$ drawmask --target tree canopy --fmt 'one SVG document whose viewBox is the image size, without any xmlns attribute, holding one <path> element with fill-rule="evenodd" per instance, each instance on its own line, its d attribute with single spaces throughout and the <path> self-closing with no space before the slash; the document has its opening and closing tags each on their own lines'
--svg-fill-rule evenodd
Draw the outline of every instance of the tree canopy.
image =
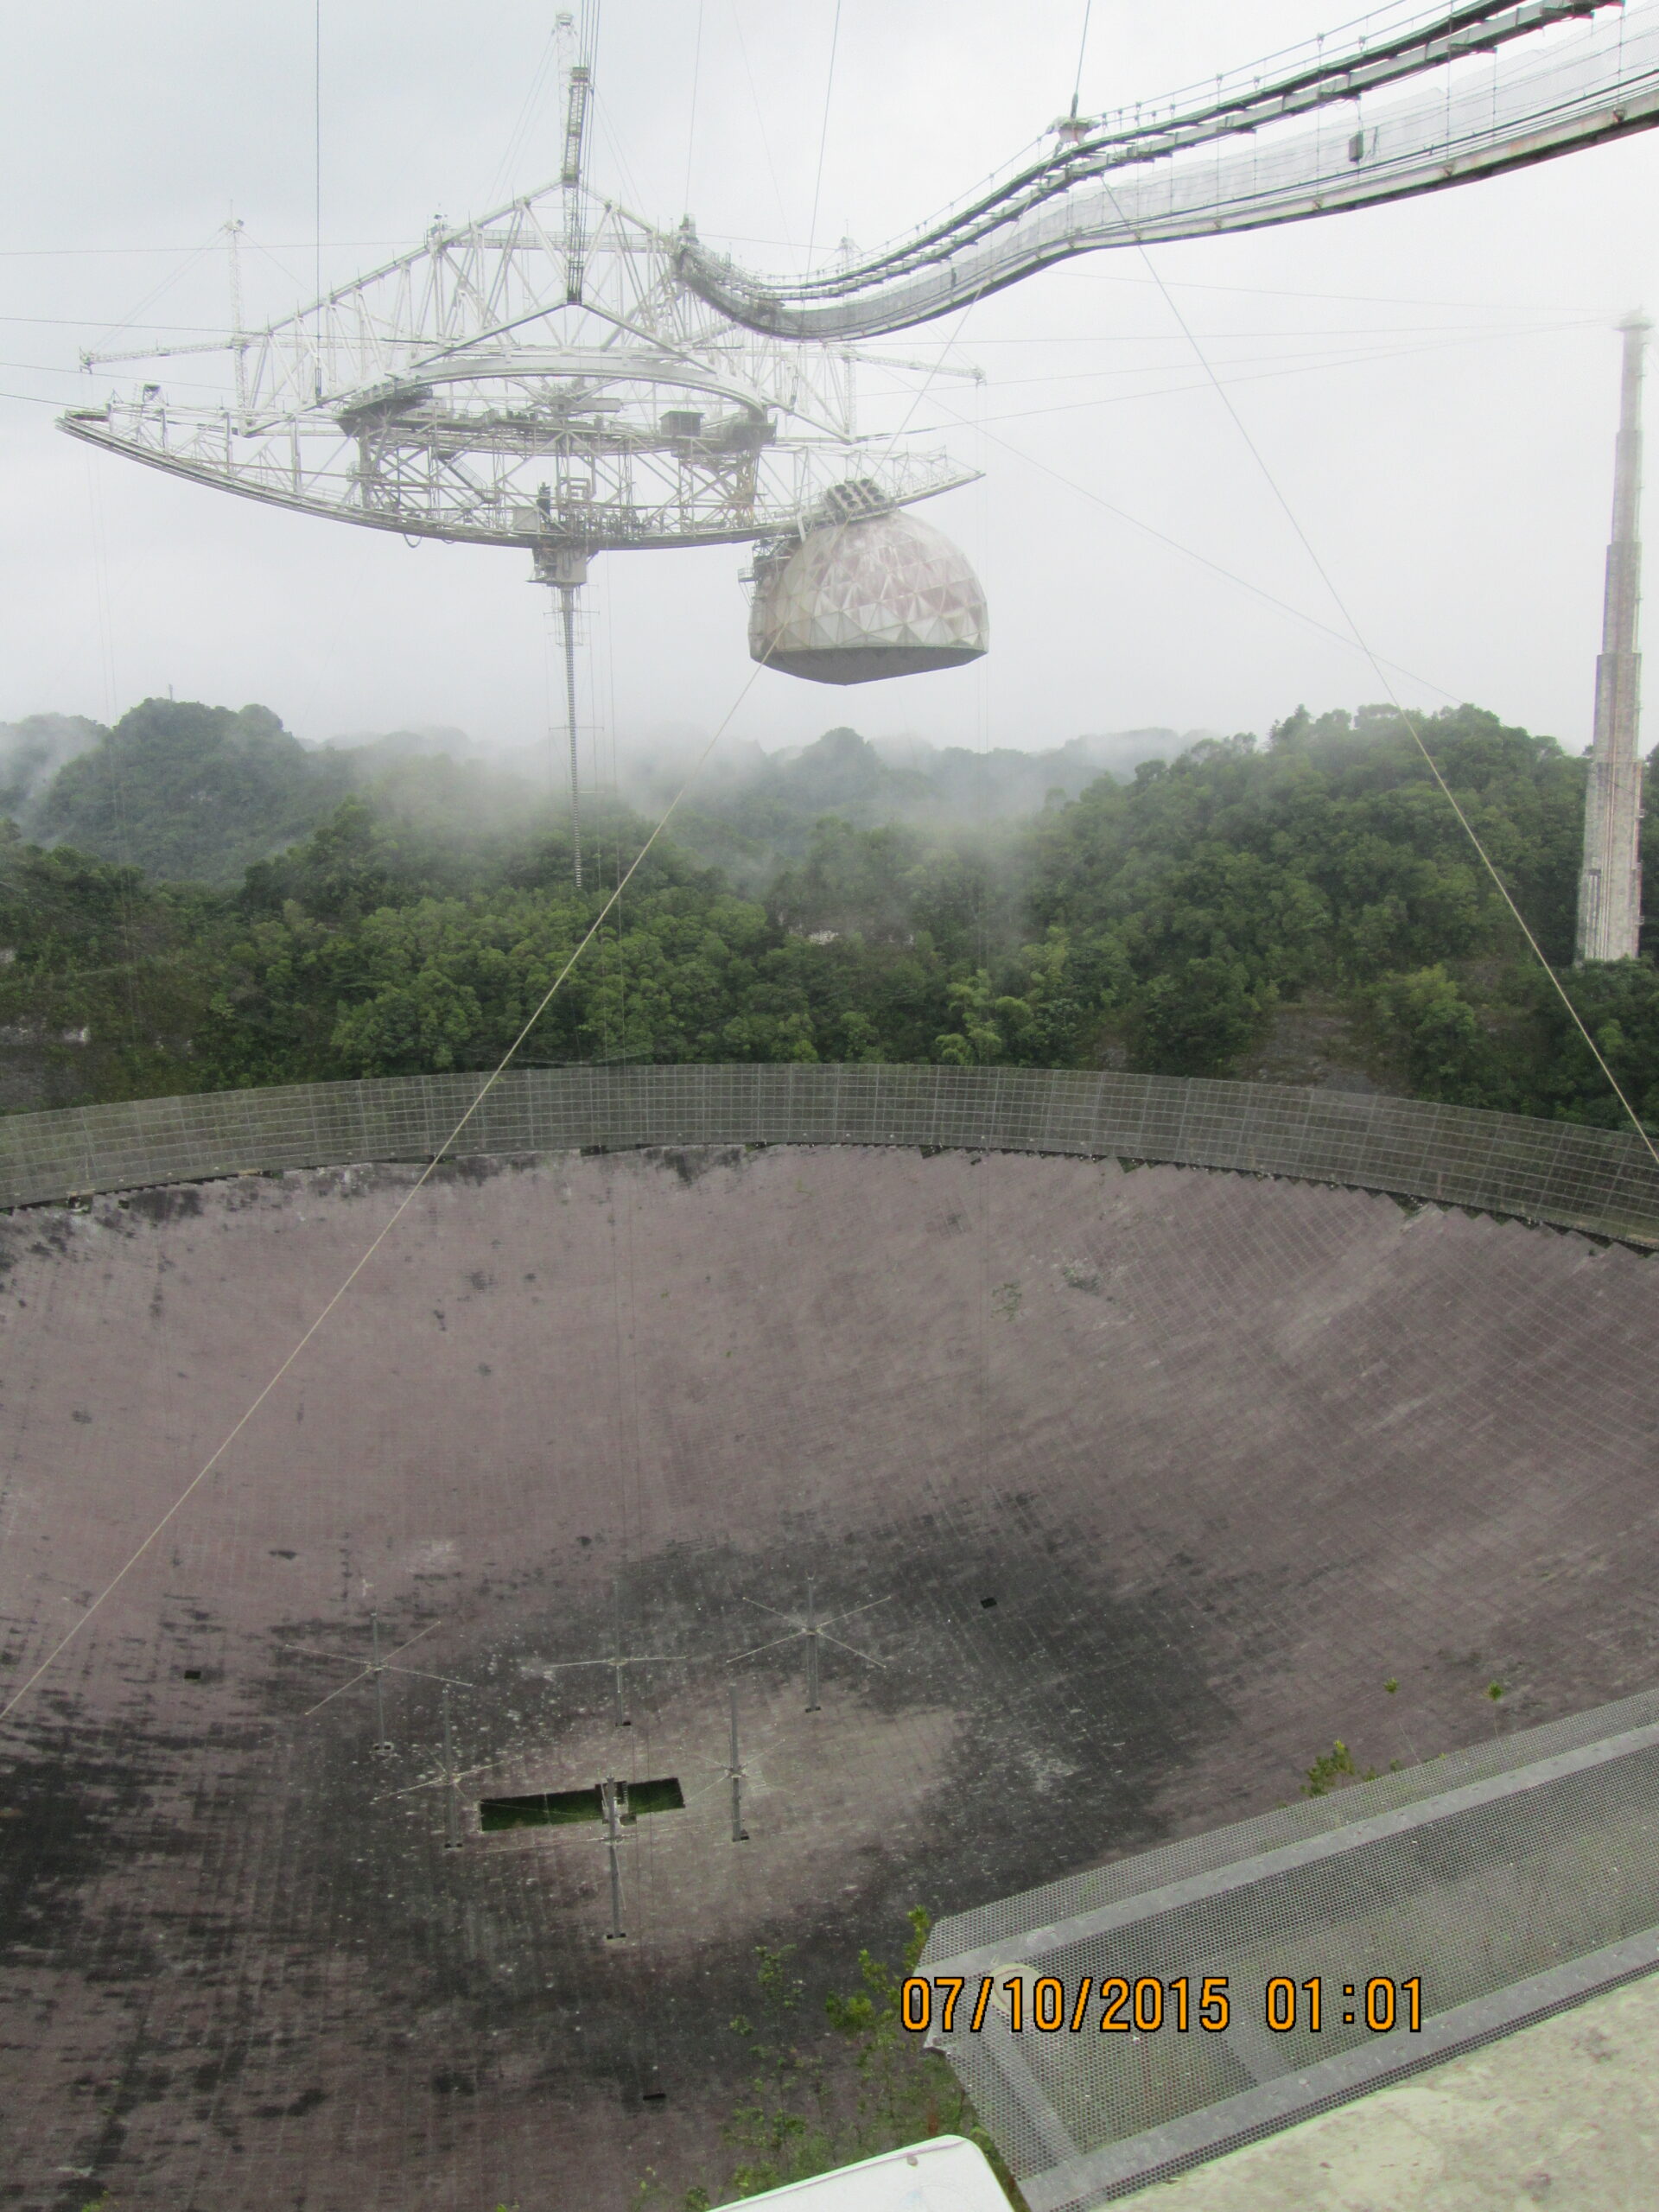
<svg viewBox="0 0 1659 2212">
<path fill-rule="evenodd" d="M 314 828 L 349 789 L 352 779 L 347 756 L 308 751 L 268 709 L 255 705 L 239 710 L 155 699 L 143 702 L 60 768 L 33 811 L 30 827 L 45 842 L 70 844 L 89 853 L 162 877 L 234 885 L 248 865 Z"/>
<path fill-rule="evenodd" d="M 846 731 L 811 750 L 810 800 L 840 791 L 865 818 L 821 811 L 772 847 L 760 880 L 661 836 L 521 1048 L 526 1061 L 876 1059 L 1127 1068 L 1185 1075 L 1272 1073 L 1274 1046 L 1317 1010 L 1344 1082 L 1616 1127 L 1619 1107 L 1396 712 L 1289 715 L 1266 736 L 1208 740 L 1120 780 L 1105 774 L 1025 817 L 937 829 L 873 818 L 882 792 L 907 807 L 915 792 Z M 550 804 L 486 804 L 486 779 L 443 759 L 408 764 L 398 783 L 339 793 L 306 833 L 271 852 L 271 806 L 300 805 L 291 741 L 271 715 L 150 702 L 56 772 L 41 816 L 113 836 L 120 819 L 109 761 L 165 764 L 146 808 L 151 848 L 201 858 L 200 883 L 164 880 L 73 842 L 0 844 L 0 1025 L 79 1071 L 85 1096 L 493 1066 L 575 952 L 648 836 L 645 821 L 614 800 L 588 809 L 585 887 L 573 883 L 567 823 Z M 1419 725 L 1459 804 L 1638 1110 L 1659 1124 L 1659 976 L 1650 958 L 1570 969 L 1586 769 L 1555 744 L 1466 706 Z M 227 880 L 242 839 L 260 849 Z M 781 804 L 775 777 L 755 804 Z"/>
</svg>

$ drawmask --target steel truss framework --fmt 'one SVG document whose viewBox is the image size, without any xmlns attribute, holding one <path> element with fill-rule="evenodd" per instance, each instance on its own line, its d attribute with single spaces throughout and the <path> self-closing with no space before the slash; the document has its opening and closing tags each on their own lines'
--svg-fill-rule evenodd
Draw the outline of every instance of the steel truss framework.
<svg viewBox="0 0 1659 2212">
<path fill-rule="evenodd" d="M 677 264 L 687 286 L 738 324 L 800 340 L 846 342 L 931 321 L 1076 253 L 1277 225 L 1446 188 L 1651 127 L 1659 121 L 1659 5 L 1599 0 L 1465 0 L 1402 22 L 1399 7 L 1381 10 L 1351 50 L 1326 56 L 1322 39 L 1294 56 L 1214 80 L 1198 95 L 1145 103 L 1109 117 L 1062 118 L 1058 150 L 1015 170 L 935 222 L 866 259 L 801 280 L 771 280 L 747 272 L 683 234 Z"/>
<path fill-rule="evenodd" d="M 269 327 L 201 346 L 87 357 L 88 365 L 217 353 L 226 360 L 224 397 L 215 404 L 177 404 L 157 382 L 61 418 L 75 437 L 194 480 L 269 503 L 410 536 L 527 548 L 543 581 L 574 588 L 596 550 L 783 539 L 834 512 L 830 493 L 853 484 L 866 512 L 914 502 L 970 479 L 947 454 L 859 433 L 851 341 L 927 321 L 1074 253 L 1289 221 L 1446 187 L 1659 123 L 1659 0 L 1456 0 L 1426 15 L 1397 0 L 1368 19 L 1356 47 L 1327 59 L 1323 42 L 1186 97 L 1058 124 L 1059 147 L 881 254 L 798 281 L 768 283 L 707 252 L 688 223 L 672 235 L 590 192 L 584 180 L 591 73 L 586 60 L 567 60 L 563 161 L 557 181 L 477 221 L 432 227 L 420 246 Z M 235 226 L 228 230 L 237 301 Z"/>
<path fill-rule="evenodd" d="M 583 180 L 591 75 L 585 60 L 568 64 L 563 160 L 557 181 L 477 221 L 430 229 L 421 246 L 272 325 L 207 345 L 87 357 L 89 365 L 205 352 L 226 358 L 226 393 L 217 405 L 178 405 L 157 382 L 61 418 L 73 436 L 196 480 L 288 508 L 408 535 L 530 549 L 545 582 L 579 583 L 586 555 L 600 550 L 779 539 L 829 512 L 828 494 L 851 480 L 869 508 L 910 504 L 970 479 L 948 455 L 859 433 L 851 341 L 927 321 L 1074 253 L 1289 221 L 1445 188 L 1659 123 L 1659 0 L 1455 0 L 1425 15 L 1401 0 L 1370 17 L 1354 48 L 1327 58 L 1322 42 L 1185 97 L 1058 124 L 1059 147 L 881 254 L 804 279 L 769 283 L 706 251 L 688 224 L 671 235 L 588 190 Z"/>
<path fill-rule="evenodd" d="M 741 542 L 797 532 L 840 482 L 867 480 L 880 505 L 907 505 L 973 479 L 941 452 L 891 451 L 892 442 L 858 432 L 854 356 L 844 347 L 789 345 L 747 331 L 695 296 L 676 276 L 672 242 L 572 178 L 570 153 L 559 182 L 467 226 L 433 227 L 421 246 L 277 323 L 211 344 L 86 357 L 89 365 L 201 353 L 228 357 L 226 397 L 217 405 L 179 406 L 157 383 L 61 418 L 71 435 L 185 477 L 276 505 L 412 536 L 531 549 L 546 581 L 557 581 L 561 560 L 602 550 Z M 570 111 L 585 104 L 586 79 L 571 72 Z"/>
</svg>

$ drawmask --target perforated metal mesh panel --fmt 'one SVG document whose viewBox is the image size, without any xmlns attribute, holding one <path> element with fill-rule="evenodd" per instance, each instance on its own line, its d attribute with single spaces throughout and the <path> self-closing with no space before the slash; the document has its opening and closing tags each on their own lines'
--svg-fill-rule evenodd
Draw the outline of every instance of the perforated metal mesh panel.
<svg viewBox="0 0 1659 2212">
<path fill-rule="evenodd" d="M 511 1069 L 480 1103 L 452 1148 L 458 1156 L 544 1150 L 745 1142 L 967 1147 L 1164 1161 L 1351 1185 L 1659 1244 L 1659 1172 L 1637 1139 L 1609 1131 L 1393 1098 L 1272 1085 L 1054 1071 L 855 1065 Z M 48 1202 L 92 1192 L 257 1171 L 431 1157 L 479 1097 L 482 1077 L 455 1074 L 197 1095 L 0 1118 L 0 1206 Z"/>
<path fill-rule="evenodd" d="M 1659 1691 L 1457 1753 L 1004 1900 L 939 1923 L 918 1971 L 942 1982 L 934 2037 L 966 2083 L 1035 2212 L 1093 2205 L 1659 1964 Z M 956 1976 L 965 1985 L 948 2034 L 940 2034 L 944 1992 Z M 988 1982 L 977 2032 L 970 2017 Z"/>
</svg>

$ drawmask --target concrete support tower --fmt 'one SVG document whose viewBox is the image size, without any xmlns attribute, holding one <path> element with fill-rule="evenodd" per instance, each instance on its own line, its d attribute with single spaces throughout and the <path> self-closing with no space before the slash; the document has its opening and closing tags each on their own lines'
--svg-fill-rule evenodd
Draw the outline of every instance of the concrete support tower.
<svg viewBox="0 0 1659 2212">
<path fill-rule="evenodd" d="M 1612 527 L 1606 565 L 1602 649 L 1598 659 L 1593 729 L 1578 908 L 1577 963 L 1635 957 L 1641 919 L 1639 837 L 1643 777 L 1638 744 L 1640 656 L 1636 648 L 1640 595 L 1641 550 L 1637 533 L 1641 485 L 1641 402 L 1645 347 L 1650 325 L 1638 315 L 1624 322 L 1620 424 L 1617 441 Z"/>
</svg>

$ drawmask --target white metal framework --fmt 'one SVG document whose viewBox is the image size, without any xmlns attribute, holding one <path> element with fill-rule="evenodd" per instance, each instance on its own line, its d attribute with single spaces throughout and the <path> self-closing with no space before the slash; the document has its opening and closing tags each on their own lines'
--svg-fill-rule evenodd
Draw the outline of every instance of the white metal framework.
<svg viewBox="0 0 1659 2212">
<path fill-rule="evenodd" d="M 789 531 L 849 474 L 878 480 L 889 504 L 906 505 L 971 479 L 942 453 L 891 453 L 857 429 L 855 358 L 842 347 L 787 345 L 741 328 L 690 294 L 675 275 L 671 242 L 619 206 L 560 181 L 477 221 L 432 228 L 422 245 L 276 324 L 204 345 L 88 357 L 89 365 L 215 353 L 230 364 L 222 401 L 181 406 L 157 383 L 66 414 L 61 427 L 76 437 L 173 473 L 270 504 L 412 536 L 524 547 L 537 554 L 750 541 Z"/>
<path fill-rule="evenodd" d="M 595 4 L 587 0 L 580 54 L 566 52 L 563 157 L 557 181 L 474 222 L 433 226 L 420 246 L 261 330 L 242 327 L 235 224 L 229 226 L 233 328 L 213 344 L 85 356 L 87 366 L 210 353 L 226 364 L 221 397 L 181 405 L 156 381 L 64 415 L 61 428 L 87 442 L 245 498 L 410 537 L 522 547 L 562 601 L 573 813 L 576 803 L 574 604 L 595 551 L 760 541 L 771 556 L 836 512 L 836 494 L 855 489 L 868 514 L 908 505 L 972 478 L 944 453 L 859 432 L 852 340 L 929 320 L 1076 252 L 1283 222 L 1445 188 L 1659 123 L 1659 0 L 1453 0 L 1425 14 L 1419 0 L 1388 0 L 1330 57 L 1323 41 L 1171 100 L 1058 123 L 1058 147 L 883 252 L 804 279 L 766 283 L 707 252 L 689 220 L 671 234 L 590 190 L 587 173 Z"/>
<path fill-rule="evenodd" d="M 61 418 L 70 435 L 162 468 L 270 503 L 405 534 L 529 548 L 543 567 L 556 554 L 753 540 L 798 532 L 834 485 L 855 476 L 892 505 L 907 505 L 969 479 L 942 453 L 897 452 L 857 430 L 849 340 L 928 320 L 1078 251 L 1280 223 L 1454 184 L 1649 126 L 1659 120 L 1659 0 L 1459 0 L 1431 10 L 1397 0 L 1368 17 L 1354 47 L 1326 56 L 1324 40 L 1184 96 L 1058 124 L 1059 148 L 881 253 L 804 279 L 766 283 L 704 250 L 688 223 L 671 234 L 591 192 L 584 179 L 592 73 L 586 60 L 568 67 L 563 164 L 557 181 L 479 220 L 431 228 L 422 245 L 283 321 L 203 346 L 86 357 L 89 366 L 206 352 L 227 361 L 223 400 L 181 406 L 156 382 Z"/>
<path fill-rule="evenodd" d="M 237 225 L 228 226 L 233 329 L 215 342 L 83 356 L 89 367 L 207 353 L 226 363 L 224 396 L 213 404 L 178 404 L 156 381 L 60 418 L 70 435 L 187 478 L 272 505 L 411 537 L 528 549 L 537 578 L 559 593 L 575 884 L 582 881 L 577 758 L 575 605 L 591 556 L 603 550 L 798 539 L 843 484 L 878 512 L 893 510 L 972 479 L 945 455 L 859 434 L 853 352 L 757 335 L 695 296 L 676 273 L 674 242 L 587 186 L 593 10 L 580 58 L 566 57 L 563 152 L 557 181 L 477 221 L 431 226 L 422 245 L 263 329 L 241 327 Z"/>
<path fill-rule="evenodd" d="M 88 365 L 218 353 L 227 365 L 219 403 L 181 405 L 155 382 L 61 418 L 70 435 L 175 474 L 270 503 L 404 534 L 530 549 L 541 573 L 597 550 L 770 539 L 800 531 L 835 485 L 855 477 L 889 505 L 908 505 L 970 478 L 942 452 L 902 451 L 858 432 L 850 340 L 931 319 L 1069 255 L 1129 243 L 1256 227 L 1441 188 L 1652 125 L 1659 118 L 1659 0 L 1453 0 L 1425 13 L 1419 0 L 1392 0 L 1329 56 L 1323 40 L 1173 99 L 1058 124 L 1058 147 L 882 253 L 803 279 L 767 283 L 706 251 L 689 223 L 669 233 L 590 190 L 585 180 L 592 73 L 587 58 L 568 65 L 563 160 L 558 181 L 476 221 L 432 227 L 421 246 L 270 326 L 200 346 L 86 357 Z"/>
<path fill-rule="evenodd" d="M 1416 1 L 1378 9 L 1343 49 L 1324 39 L 1186 92 L 1091 118 L 1071 115 L 1057 123 L 1058 149 L 1012 171 L 943 217 L 861 261 L 804 278 L 761 278 L 683 237 L 677 263 L 686 284 L 736 322 L 798 340 L 843 342 L 927 321 L 1077 253 L 1273 226 L 1446 188 L 1651 127 L 1659 121 L 1659 5 L 1601 0 L 1467 0 L 1426 10 Z"/>
</svg>

